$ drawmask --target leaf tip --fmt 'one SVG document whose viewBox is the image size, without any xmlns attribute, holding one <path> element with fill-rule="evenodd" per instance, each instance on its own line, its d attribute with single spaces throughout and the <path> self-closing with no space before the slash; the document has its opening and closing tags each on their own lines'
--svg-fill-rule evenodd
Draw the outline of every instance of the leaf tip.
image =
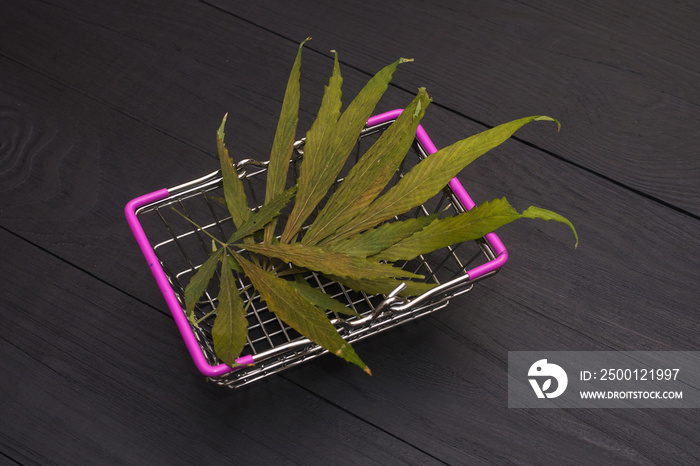
<svg viewBox="0 0 700 466">
<path fill-rule="evenodd" d="M 365 373 L 366 373 L 370 376 L 372 376 L 372 372 L 371 372 L 370 368 L 365 366 L 365 368 L 363 369 Z"/>
<path fill-rule="evenodd" d="M 535 118 L 535 121 L 551 121 L 556 123 L 557 125 L 557 131 L 558 133 L 561 129 L 561 124 L 557 119 L 551 118 L 552 117 L 542 115 Z"/>
<path fill-rule="evenodd" d="M 228 111 L 224 116 L 222 120 L 221 124 L 217 132 L 217 138 L 223 141 L 225 136 L 224 129 L 226 122 L 228 114 Z"/>
<path fill-rule="evenodd" d="M 405 58 L 401 57 L 399 60 L 399 63 L 405 63 L 412 62 L 415 60 L 412 58 Z"/>
</svg>

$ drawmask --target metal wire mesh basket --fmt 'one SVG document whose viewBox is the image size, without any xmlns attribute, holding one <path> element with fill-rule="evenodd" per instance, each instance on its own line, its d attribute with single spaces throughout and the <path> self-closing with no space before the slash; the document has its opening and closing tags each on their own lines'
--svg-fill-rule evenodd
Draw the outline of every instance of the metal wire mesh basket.
<svg viewBox="0 0 700 466">
<path fill-rule="evenodd" d="M 238 387 L 324 354 L 325 350 L 302 336 L 285 324 L 266 307 L 244 277 L 237 277 L 238 284 L 247 305 L 248 341 L 239 361 L 247 366 L 234 369 L 222 363 L 214 352 L 211 330 L 217 302 L 215 292 L 219 288 L 215 279 L 196 307 L 195 314 L 198 324 L 193 326 L 185 315 L 184 290 L 190 278 L 211 253 L 212 239 L 175 212 L 173 207 L 209 233 L 225 241 L 235 229 L 224 203 L 219 171 L 167 190 L 163 189 L 132 200 L 125 208 L 127 219 L 158 284 L 198 369 L 213 382 L 230 387 Z M 408 299 L 399 296 L 400 287 L 387 295 L 370 295 L 352 290 L 315 273 L 306 273 L 305 281 L 355 310 L 358 315 L 349 317 L 329 311 L 328 316 L 346 341 L 355 342 L 445 307 L 451 298 L 471 290 L 475 282 L 496 273 L 507 259 L 507 252 L 496 235 L 492 233 L 479 240 L 454 245 L 397 265 L 426 277 L 425 281 L 438 285 L 422 295 Z M 471 209 L 474 203 L 456 178 L 447 185 L 441 195 L 403 215 L 402 219 L 439 212 L 443 215 Z M 245 181 L 250 199 L 257 205 L 256 193 L 264 192 L 266 163 L 248 159 L 237 163 L 239 177 Z M 395 183 L 415 164 L 437 150 L 420 125 L 412 150 L 394 177 Z M 402 111 L 398 110 L 371 118 L 357 143 L 355 160 Z M 291 163 L 290 176 L 295 176 L 296 167 L 303 155 L 303 140 L 294 145 L 296 154 Z"/>
</svg>

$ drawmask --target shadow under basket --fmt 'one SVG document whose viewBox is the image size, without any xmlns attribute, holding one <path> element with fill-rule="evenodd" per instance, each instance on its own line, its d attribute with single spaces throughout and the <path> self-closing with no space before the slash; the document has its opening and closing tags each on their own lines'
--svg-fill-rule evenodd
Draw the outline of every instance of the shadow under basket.
<svg viewBox="0 0 700 466">
<path fill-rule="evenodd" d="M 244 365 L 233 369 L 219 360 L 214 351 L 211 333 L 217 303 L 218 275 L 214 278 L 195 309 L 196 326 L 186 317 L 184 291 L 191 277 L 210 255 L 213 241 L 203 230 L 225 242 L 235 229 L 223 199 L 222 179 L 219 171 L 170 189 L 162 189 L 130 201 L 125 208 L 126 217 L 195 363 L 201 373 L 217 384 L 235 388 L 304 362 L 327 352 L 285 324 L 271 312 L 243 276 L 235 277 L 247 308 L 248 341 L 238 361 Z M 326 312 L 346 342 L 355 342 L 445 307 L 451 298 L 472 290 L 474 282 L 495 274 L 507 260 L 507 251 L 494 232 L 481 239 L 453 245 L 396 265 L 424 276 L 425 282 L 437 284 L 430 291 L 411 298 L 399 297 L 400 287 L 387 295 L 357 292 L 313 272 L 304 275 L 307 282 L 354 310 L 359 315 L 349 316 Z M 437 213 L 441 216 L 459 213 L 472 208 L 475 204 L 455 177 L 438 196 L 402 215 L 401 219 Z M 250 204 L 260 206 L 256 193 L 264 193 L 267 163 L 248 159 L 237 163 L 238 175 L 245 183 Z M 400 114 L 400 109 L 370 118 L 357 143 L 355 161 Z M 420 125 L 412 149 L 392 180 L 393 185 L 414 165 L 437 150 Z M 303 155 L 303 140 L 295 143 L 295 153 L 290 166 L 290 176 L 295 178 Z M 277 224 L 284 225 L 284 210 Z"/>
</svg>

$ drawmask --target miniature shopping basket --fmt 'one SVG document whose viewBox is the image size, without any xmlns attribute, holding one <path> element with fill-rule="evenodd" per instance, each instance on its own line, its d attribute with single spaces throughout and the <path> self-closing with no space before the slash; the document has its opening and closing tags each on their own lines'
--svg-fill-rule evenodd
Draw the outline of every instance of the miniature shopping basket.
<svg viewBox="0 0 700 466">
<path fill-rule="evenodd" d="M 221 385 L 238 387 L 324 354 L 326 350 L 299 334 L 275 316 L 255 292 L 246 286 L 245 277 L 237 278 L 247 308 L 248 340 L 241 357 L 237 361 L 243 365 L 233 369 L 219 360 L 214 351 L 211 332 L 216 306 L 216 288 L 210 285 L 195 309 L 196 326 L 186 317 L 184 291 L 188 281 L 212 251 L 212 239 L 193 224 L 225 241 L 235 228 L 223 201 L 222 179 L 218 171 L 170 189 L 162 189 L 132 200 L 125 208 L 127 220 L 159 286 L 197 368 L 209 379 Z M 397 265 L 426 277 L 426 282 L 435 283 L 435 287 L 421 295 L 407 299 L 399 296 L 402 286 L 387 295 L 370 295 L 352 290 L 310 271 L 305 278 L 310 285 L 321 290 L 356 311 L 357 315 L 349 317 L 329 311 L 327 315 L 346 341 L 355 342 L 445 307 L 451 298 L 471 290 L 475 282 L 495 274 L 507 261 L 507 251 L 494 232 L 479 240 L 454 245 Z M 455 177 L 440 195 L 400 217 L 428 215 L 434 212 L 458 213 L 472 208 L 475 204 Z M 266 163 L 247 158 L 237 164 L 239 177 L 246 182 L 254 205 L 259 205 L 254 193 L 264 192 Z M 395 110 L 370 118 L 357 144 L 356 158 L 397 118 L 402 110 Z M 394 183 L 414 165 L 437 150 L 420 125 L 412 149 L 394 178 Z M 294 172 L 303 155 L 303 140 L 296 142 L 290 172 Z M 180 214 L 187 216 L 191 222 L 184 219 Z"/>
</svg>

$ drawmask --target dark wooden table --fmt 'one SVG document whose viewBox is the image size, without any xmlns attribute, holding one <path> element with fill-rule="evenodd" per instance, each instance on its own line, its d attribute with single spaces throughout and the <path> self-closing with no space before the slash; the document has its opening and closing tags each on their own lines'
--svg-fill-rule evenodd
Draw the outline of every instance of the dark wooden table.
<svg viewBox="0 0 700 466">
<path fill-rule="evenodd" d="M 685 1 L 542 1 L 322 2 L 126 1 L 122 2 L 9 0 L 0 3 L 0 312 L 0 464 L 329 464 L 344 463 L 487 464 L 697 464 L 700 460 L 698 409 L 509 409 L 507 405 L 507 354 L 517 350 L 700 350 L 700 154 L 700 41 L 698 4 Z M 547 125 L 533 125 L 459 175 L 476 201 L 505 196 L 519 209 L 535 204 L 558 211 L 575 222 L 582 240 L 577 251 L 565 226 L 522 220 L 500 231 L 511 257 L 503 271 L 437 313 L 356 345 L 374 373 L 373 378 L 329 355 L 233 392 L 208 383 L 195 369 L 125 221 L 122 207 L 133 197 L 203 175 L 217 168 L 214 133 L 224 112 L 230 112 L 228 136 L 242 155 L 266 159 L 288 73 L 298 42 L 312 35 L 304 53 L 301 128 L 308 129 L 332 64 L 330 49 L 339 50 L 347 97 L 357 91 L 370 74 L 402 55 L 416 62 L 401 66 L 378 111 L 404 106 L 421 85 L 435 98 L 423 123 L 439 147 L 500 123 L 531 114 L 549 114 L 563 122 L 560 134 Z"/>
</svg>

